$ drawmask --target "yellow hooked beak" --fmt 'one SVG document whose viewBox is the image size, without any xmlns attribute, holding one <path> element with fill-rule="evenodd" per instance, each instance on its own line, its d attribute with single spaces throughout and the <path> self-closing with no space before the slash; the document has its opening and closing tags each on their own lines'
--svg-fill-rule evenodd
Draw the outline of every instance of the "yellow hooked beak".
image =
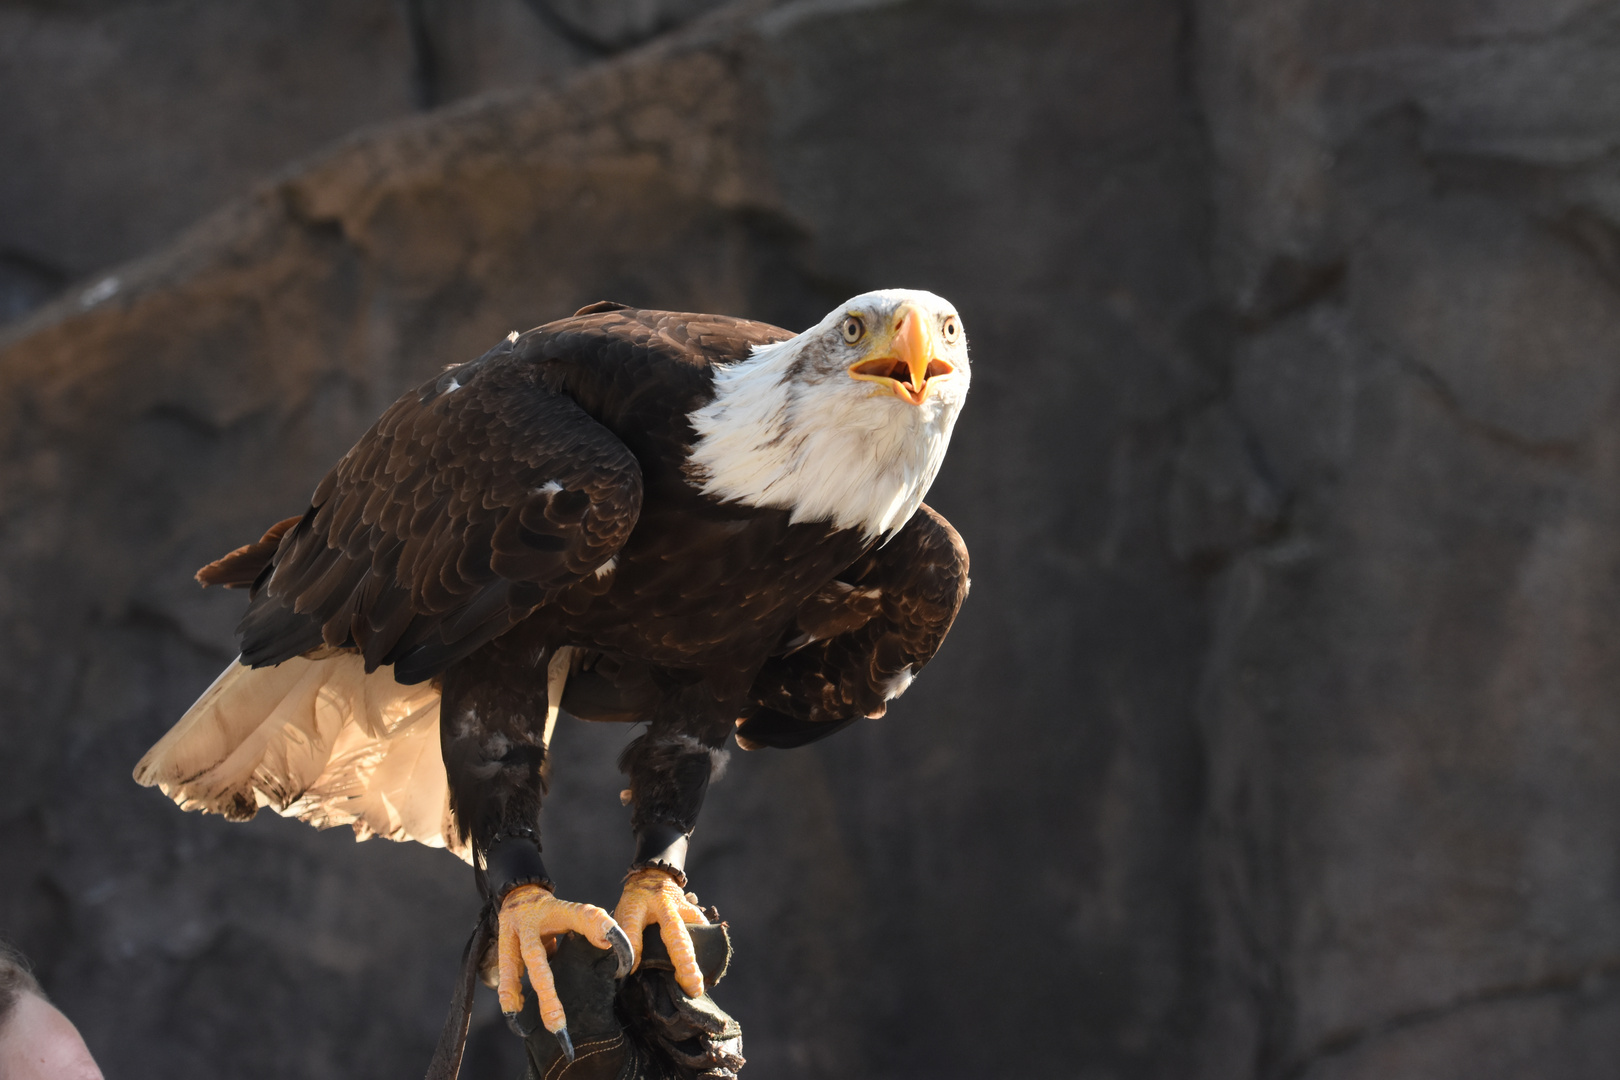
<svg viewBox="0 0 1620 1080">
<path fill-rule="evenodd" d="M 853 378 L 876 383 L 891 391 L 904 402 L 919 406 L 927 397 L 931 379 L 954 372 L 954 366 L 936 356 L 934 332 L 914 306 L 908 303 L 901 308 L 899 318 L 886 343 L 881 337 L 874 343 L 871 353 L 847 369 Z"/>
</svg>

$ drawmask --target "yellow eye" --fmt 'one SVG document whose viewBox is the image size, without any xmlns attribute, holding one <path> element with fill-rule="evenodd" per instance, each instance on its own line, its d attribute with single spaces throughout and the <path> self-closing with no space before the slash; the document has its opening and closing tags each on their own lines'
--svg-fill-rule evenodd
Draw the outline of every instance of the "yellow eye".
<svg viewBox="0 0 1620 1080">
<path fill-rule="evenodd" d="M 948 343 L 953 343 L 958 339 L 960 332 L 957 320 L 955 316 L 947 316 L 943 325 L 943 334 L 944 340 Z"/>
<path fill-rule="evenodd" d="M 842 324 L 842 331 L 845 342 L 852 344 L 858 341 L 864 335 L 864 323 L 858 316 L 848 315 Z"/>
</svg>

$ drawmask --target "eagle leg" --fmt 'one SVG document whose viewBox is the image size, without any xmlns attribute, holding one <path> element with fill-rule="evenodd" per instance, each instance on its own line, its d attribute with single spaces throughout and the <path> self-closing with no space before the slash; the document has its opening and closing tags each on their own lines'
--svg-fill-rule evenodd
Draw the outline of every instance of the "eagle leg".
<svg viewBox="0 0 1620 1080">
<path fill-rule="evenodd" d="M 527 1036 L 517 1021 L 523 1006 L 522 978 L 526 972 L 537 997 L 541 1024 L 556 1038 L 570 1062 L 574 1056 L 566 1028 L 567 1020 L 551 974 L 548 955 L 555 952 L 559 935 L 569 932 L 579 933 L 598 948 L 614 950 L 619 960 L 619 975 L 627 974 L 634 953 L 630 939 L 606 911 L 592 905 L 559 900 L 548 890 L 539 884 L 524 884 L 509 891 L 500 905 L 497 943 L 499 1000 L 508 1024 L 521 1036 Z"/>
<path fill-rule="evenodd" d="M 601 907 L 558 900 L 542 860 L 539 830 L 540 808 L 546 785 L 548 742 L 573 656 L 573 649 L 556 649 L 546 664 L 518 650 L 508 655 L 497 642 L 446 670 L 442 680 L 441 747 L 456 822 L 473 848 L 480 891 L 496 909 L 495 983 L 508 1024 L 525 1036 L 517 1020 L 523 1005 L 522 979 L 526 972 L 538 999 L 541 1022 L 568 1054 L 570 1047 L 564 1015 L 547 959 L 561 934 L 573 932 L 618 955 L 620 974 L 628 974 L 635 955 L 630 940 Z M 547 710 L 537 719 L 535 705 L 543 701 Z"/>
<path fill-rule="evenodd" d="M 660 704 L 645 734 L 628 745 L 619 765 L 629 776 L 636 851 L 615 914 L 633 942 L 639 943 L 645 927 L 656 924 L 675 969 L 677 985 L 692 998 L 704 994 L 704 980 L 686 927 L 708 922 L 686 891 L 685 860 L 689 841 L 712 777 L 725 758 L 720 748 L 728 738 L 750 678 L 704 680 L 672 691 Z"/>
</svg>

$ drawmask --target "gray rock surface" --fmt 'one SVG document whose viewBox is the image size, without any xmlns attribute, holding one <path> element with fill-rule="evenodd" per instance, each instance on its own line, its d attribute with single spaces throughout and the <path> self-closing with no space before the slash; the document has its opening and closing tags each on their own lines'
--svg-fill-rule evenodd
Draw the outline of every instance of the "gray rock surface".
<svg viewBox="0 0 1620 1080">
<path fill-rule="evenodd" d="M 355 130 L 485 92 L 551 83 L 586 63 L 701 15 L 715 0 L 630 0 L 585 5 L 558 0 L 215 0 L 60 0 L 50 3 L 0 1 L 0 102 L 0 210 L 0 322 L 17 317 L 65 285 L 147 252 L 230 199 L 244 195 L 268 174 Z"/>
<path fill-rule="evenodd" d="M 975 589 L 939 661 L 888 716 L 801 752 L 737 754 L 712 793 L 691 862 L 695 888 L 732 921 L 739 962 L 722 989 L 757 1077 L 1606 1078 L 1620 1052 L 1619 700 L 1620 448 L 1616 422 L 1620 8 L 1593 0 L 1260 0 L 757 4 L 710 15 L 700 0 L 375 7 L 354 48 L 323 23 L 371 9 L 183 4 L 0 6 L 14 27 L 0 81 L 32 104 L 0 124 L 0 155 L 33 123 L 26 175 L 0 178 L 0 247 L 29 222 L 78 284 L 0 337 L 0 446 L 0 930 L 28 950 L 115 1080 L 142 1076 L 405 1076 L 424 1067 L 475 901 L 466 869 L 446 855 L 261 818 L 243 826 L 186 814 L 127 779 L 133 762 L 229 659 L 240 596 L 198 592 L 190 571 L 302 506 L 322 472 L 399 392 L 438 367 L 594 299 L 745 314 L 798 327 L 868 286 L 931 287 L 959 304 L 974 344 L 976 388 L 932 501 L 972 547 Z M 576 723 L 560 731 L 547 857 L 568 895 L 611 904 L 629 845 L 614 763 L 625 729 Z M 86 57 L 49 84 L 45 30 L 79 49 L 112 26 L 150 93 L 126 106 L 173 128 L 49 139 L 124 83 Z M 287 49 L 298 27 L 311 101 L 369 70 L 344 107 L 312 119 L 241 104 L 292 75 L 213 71 L 233 41 Z M 504 1076 L 518 1067 L 485 999 L 466 1076 Z M 252 138 L 246 116 L 281 132 L 257 156 L 217 153 L 200 131 Z M 274 167 L 274 177 L 137 261 L 114 266 Z M 185 31 L 168 51 L 130 45 L 165 19 Z M 387 119 L 291 167 L 283 161 L 354 127 Z M 421 114 L 424 69 L 445 107 Z"/>
<path fill-rule="evenodd" d="M 1612 148 L 1620 129 L 1620 98 L 1607 74 L 1620 59 L 1620 9 L 1600 3 L 1323 3 L 1207 3 L 1201 14 L 1201 61 L 1215 157 L 1218 284 L 1243 321 L 1232 347 L 1232 407 L 1252 439 L 1258 468 L 1281 485 L 1288 512 L 1274 536 L 1240 553 L 1218 582 L 1200 713 L 1210 756 L 1207 885 L 1214 917 L 1216 964 L 1206 1074 L 1323 1077 L 1607 1077 L 1618 1057 L 1616 848 L 1620 840 L 1616 664 L 1616 298 Z"/>
</svg>

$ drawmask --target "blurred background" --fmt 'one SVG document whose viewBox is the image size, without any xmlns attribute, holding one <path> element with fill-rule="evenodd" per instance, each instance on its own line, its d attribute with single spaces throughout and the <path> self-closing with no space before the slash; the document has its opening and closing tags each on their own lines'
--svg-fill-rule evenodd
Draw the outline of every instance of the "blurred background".
<svg viewBox="0 0 1620 1080">
<path fill-rule="evenodd" d="M 796 0 L 0 0 L 0 855 L 0 932 L 25 949 L 112 1079 L 407 1077 L 424 1070 L 476 906 L 470 871 L 447 854 L 261 817 L 246 826 L 186 814 L 129 778 L 133 764 L 231 658 L 240 595 L 199 591 L 191 571 L 303 507 L 317 479 L 396 395 L 437 369 L 598 298 L 806 325 L 847 296 L 877 286 L 931 288 L 959 305 L 975 352 L 974 392 L 932 497 L 971 546 L 975 589 L 939 660 L 890 714 L 802 752 L 735 753 L 694 841 L 693 886 L 732 922 L 739 958 L 718 999 L 744 1022 L 749 1077 L 1343 1080 L 1614 1077 L 1620 1049 L 1620 5 L 1602 0 Z M 575 723 L 560 729 L 546 855 L 567 896 L 612 905 L 630 845 L 614 762 L 627 730 Z M 464 1076 L 509 1078 L 519 1060 L 486 995 Z"/>
</svg>

